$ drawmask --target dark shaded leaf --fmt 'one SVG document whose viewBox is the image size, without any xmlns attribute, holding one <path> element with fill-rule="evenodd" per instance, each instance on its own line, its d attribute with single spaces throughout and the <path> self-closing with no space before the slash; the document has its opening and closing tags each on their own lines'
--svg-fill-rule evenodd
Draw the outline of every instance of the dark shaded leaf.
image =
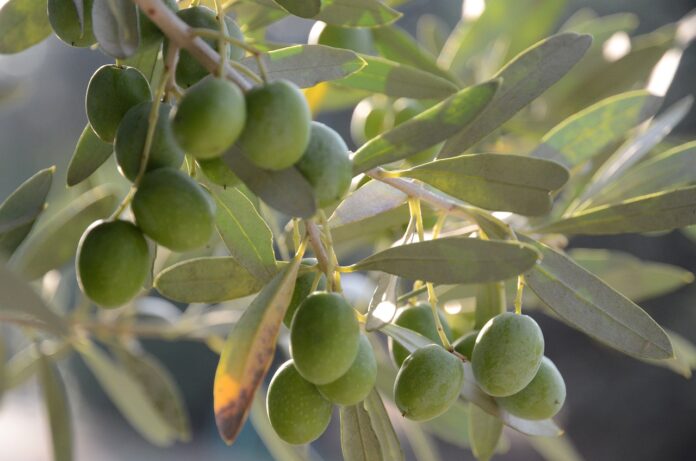
<svg viewBox="0 0 696 461">
<path fill-rule="evenodd" d="M 42 41 L 50 35 L 52 30 L 47 15 L 46 3 L 38 0 L 8 0 L 0 9 L 0 50 L 0 54 L 8 54 L 17 53 Z"/>
<path fill-rule="evenodd" d="M 293 15 L 305 18 L 310 18 L 319 13 L 321 6 L 321 0 L 272 0 L 285 10 Z"/>
<path fill-rule="evenodd" d="M 400 18 L 402 14 L 378 0 L 323 0 L 321 11 L 313 18 L 333 25 L 347 27 L 378 27 L 390 24 Z"/>
<path fill-rule="evenodd" d="M 139 35 L 138 12 L 135 4 L 129 0 L 93 0 L 92 9 L 92 21 L 94 34 L 101 48 L 108 54 L 116 58 L 123 59 L 133 55 L 139 46 Z"/>
<path fill-rule="evenodd" d="M 476 285 L 476 290 L 475 329 L 479 330 L 492 318 L 506 311 L 506 303 L 505 282 Z"/>
<path fill-rule="evenodd" d="M 476 459 L 480 461 L 489 461 L 494 454 L 502 434 L 503 424 L 500 419 L 486 412 L 477 406 L 472 404 L 469 411 L 469 422 L 468 426 L 469 432 L 469 438 L 471 445 L 472 452 Z"/>
<path fill-rule="evenodd" d="M 68 402 L 68 398 L 64 382 L 56 366 L 46 356 L 41 355 L 39 362 L 39 378 L 47 411 L 52 442 L 53 461 L 71 461 L 73 458 L 73 446 L 72 423 Z"/>
<path fill-rule="evenodd" d="M 113 151 L 113 146 L 100 139 L 94 132 L 88 124 L 83 131 L 77 143 L 75 150 L 68 166 L 67 179 L 68 186 L 73 186 L 79 184 L 93 174 L 111 155 Z"/>
</svg>

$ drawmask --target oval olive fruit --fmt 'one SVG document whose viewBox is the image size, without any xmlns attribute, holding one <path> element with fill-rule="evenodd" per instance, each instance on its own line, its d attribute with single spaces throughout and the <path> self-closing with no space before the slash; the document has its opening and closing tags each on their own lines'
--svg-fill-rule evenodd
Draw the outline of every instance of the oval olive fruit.
<svg viewBox="0 0 696 461">
<path fill-rule="evenodd" d="M 460 360 L 439 345 L 432 344 L 417 350 L 407 357 L 397 375 L 394 386 L 394 393 L 395 403 L 405 417 L 417 421 L 425 421 L 436 417 L 447 411 L 457 399 L 464 379 L 463 367 Z"/>
<path fill-rule="evenodd" d="M 191 86 L 210 73 L 186 50 L 180 50 L 179 57 L 175 75 L 177 83 L 185 88 Z M 196 6 L 180 10 L 175 14 L 192 28 L 204 28 L 219 31 L 219 24 L 217 20 L 215 12 L 208 8 L 203 6 Z M 244 40 L 243 34 L 236 23 L 230 17 L 226 16 L 225 19 L 228 35 L 241 41 Z M 245 54 L 244 50 L 231 44 L 228 48 L 228 55 L 230 59 L 236 60 L 240 60 Z M 216 39 L 206 38 L 205 40 L 213 49 L 217 49 L 218 44 Z M 165 44 L 165 48 L 169 45 Z"/>
<path fill-rule="evenodd" d="M 509 396 L 520 391 L 532 381 L 539 367 L 544 351 L 544 341 L 542 331 L 534 320 L 528 316 L 507 312 L 498 315 L 489 320 L 480 331 L 473 351 L 472 364 L 473 372 L 480 387 L 488 394 L 496 397 Z"/>
<path fill-rule="evenodd" d="M 478 336 L 478 331 L 472 331 L 456 340 L 452 345 L 455 351 L 465 357 L 468 361 L 472 361 L 473 352 L 477 336 Z"/>
<path fill-rule="evenodd" d="M 290 303 L 286 311 L 283 321 L 286 327 L 290 328 L 292 320 L 297 309 L 302 302 L 310 295 L 316 276 L 319 275 L 320 279 L 317 286 L 317 290 L 325 290 L 326 280 L 324 275 L 317 272 L 308 272 L 299 275 L 297 278 Z M 317 264 L 317 260 L 313 258 L 306 258 L 302 260 L 302 265 L 313 265 Z"/>
<path fill-rule="evenodd" d="M 279 437 L 286 442 L 292 444 L 305 444 L 311 442 L 321 436 L 328 426 L 331 416 L 333 405 L 320 394 L 316 387 L 301 376 L 296 369 L 291 359 L 277 370 L 270 383 L 267 395 L 267 412 L 271 425 Z"/>
<path fill-rule="evenodd" d="M 535 376 L 529 384 L 519 392 L 510 396 L 497 398 L 498 403 L 511 414 L 525 419 L 536 420 L 551 418 L 559 412 L 564 403 L 566 395 L 566 389 L 564 381 L 559 371 L 550 359 L 544 357 Z"/>
<path fill-rule="evenodd" d="M 433 315 L 431 305 L 426 303 L 421 303 L 415 306 L 406 308 L 400 312 L 394 321 L 395 324 L 416 332 L 440 344 L 439 336 Z M 389 346 L 392 358 L 397 367 L 401 366 L 403 362 L 409 354 L 408 350 L 396 342 L 392 338 L 388 338 Z M 441 323 L 448 339 L 452 339 L 452 334 L 445 317 L 442 312 L 438 311 Z"/>
<path fill-rule="evenodd" d="M 164 36 L 161 31 L 140 8 L 138 8 L 139 16 L 140 36 L 139 51 L 148 49 L 160 44 Z M 179 9 L 175 0 L 164 0 L 165 5 L 172 11 L 175 12 Z"/>
<path fill-rule="evenodd" d="M 92 0 L 85 0 L 83 4 L 83 13 L 84 23 L 81 27 L 79 15 L 73 0 L 48 0 L 47 8 L 48 18 L 51 26 L 54 32 L 62 41 L 71 46 L 76 47 L 88 47 L 96 43 L 96 39 L 93 33 L 92 24 Z"/>
<path fill-rule="evenodd" d="M 246 94 L 247 122 L 238 141 L 239 146 L 247 157 L 255 164 L 261 168 L 272 170 L 278 170 L 290 167 L 301 158 L 309 142 L 311 115 L 306 99 L 296 85 L 288 81 L 278 80 L 253 89 Z"/>
<path fill-rule="evenodd" d="M 197 162 L 201 170 L 208 179 L 215 184 L 224 187 L 234 187 L 240 183 L 240 179 L 236 175 L 227 165 L 221 157 L 205 160 L 198 160 Z"/>
<path fill-rule="evenodd" d="M 210 77 L 202 80 L 187 90 L 180 102 L 172 120 L 172 130 L 177 141 L 184 151 L 198 159 L 209 159 L 218 157 L 234 143 L 243 129 L 246 117 L 245 99 L 238 86 L 226 80 Z"/>
<path fill-rule="evenodd" d="M 373 349 L 369 341 L 366 336 L 362 335 L 360 337 L 358 353 L 351 366 L 345 374 L 336 380 L 327 384 L 319 385 L 318 388 L 322 395 L 335 404 L 344 405 L 354 405 L 364 400 L 368 395 L 374 386 L 377 378 L 377 364 Z"/>
<path fill-rule="evenodd" d="M 360 334 L 359 327 L 354 310 L 343 297 L 334 293 L 318 292 L 311 295 L 300 304 L 292 320 L 290 338 L 291 352 L 296 368 L 303 377 L 314 384 L 326 384 L 336 380 L 349 370 L 358 352 Z"/>
<path fill-rule="evenodd" d="M 104 65 L 97 70 L 91 78 L 87 89 L 85 106 L 88 120 L 94 132 L 103 140 L 109 143 L 113 142 L 120 123 L 127 112 L 133 107 L 152 98 L 149 82 L 137 68 L 112 65 Z"/>
<path fill-rule="evenodd" d="M 77 277 L 83 292 L 96 303 L 104 307 L 117 307 L 129 301 L 139 293 L 148 275 L 150 264 L 148 245 L 142 233 L 136 226 L 129 222 L 118 220 L 112 222 L 98 221 L 92 224 L 84 233 L 78 246 L 76 261 Z"/>
<path fill-rule="evenodd" d="M 317 44 L 346 49 L 361 53 L 368 54 L 372 52 L 372 35 L 369 29 L 359 28 L 347 28 L 330 25 L 320 21 L 314 24 L 309 33 L 308 44 Z"/>
<path fill-rule="evenodd" d="M 116 133 L 114 147 L 117 163 L 122 174 L 131 181 L 135 180 L 138 174 L 147 135 L 149 117 L 152 106 L 152 102 L 143 102 L 133 107 L 126 113 L 121 122 Z M 161 104 L 152 142 L 149 153 L 146 172 L 165 167 L 179 168 L 183 162 L 184 154 L 172 134 L 169 119 L 169 113 L 172 107 L 167 104 Z"/>
<path fill-rule="evenodd" d="M 171 168 L 163 168 L 147 173 L 143 178 L 133 198 L 131 207 L 137 223 L 144 233 L 160 244 L 175 251 L 183 252 L 198 248 L 207 244 L 214 230 L 215 203 L 208 193 L 185 173 Z"/>
<path fill-rule="evenodd" d="M 399 98 L 393 103 L 394 117 L 394 126 L 397 126 L 409 120 L 424 111 L 425 107 L 419 102 L 413 99 L 405 98 Z M 442 143 L 424 150 L 407 158 L 406 161 L 409 165 L 418 165 L 433 160 L 441 148 Z"/>
<path fill-rule="evenodd" d="M 348 154 L 348 148 L 339 134 L 324 124 L 317 122 L 312 122 L 309 143 L 302 156 L 295 166 L 312 186 L 318 203 L 322 208 L 333 204 L 340 200 L 347 192 L 350 186 L 352 178 L 352 163 Z"/>
<path fill-rule="evenodd" d="M 356 145 L 362 145 L 367 141 L 393 127 L 394 123 L 393 111 L 387 97 L 383 95 L 374 95 L 360 101 L 355 108 L 352 115 L 350 127 L 351 137 Z"/>
</svg>

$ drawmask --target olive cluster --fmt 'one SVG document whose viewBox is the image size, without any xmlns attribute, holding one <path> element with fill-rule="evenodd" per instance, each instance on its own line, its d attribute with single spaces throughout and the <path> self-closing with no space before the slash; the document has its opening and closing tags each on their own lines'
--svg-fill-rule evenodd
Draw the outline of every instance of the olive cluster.
<svg viewBox="0 0 696 461">
<path fill-rule="evenodd" d="M 320 436 L 328 426 L 334 405 L 355 405 L 366 398 L 374 386 L 377 375 L 377 363 L 371 344 L 365 335 L 361 333 L 354 309 L 340 294 L 315 291 L 297 305 L 291 304 L 288 311 L 292 317 L 290 324 L 290 346 L 292 359 L 281 366 L 272 378 L 267 395 L 267 411 L 272 426 L 280 438 L 291 444 L 302 444 L 311 442 Z M 296 293 L 305 289 L 296 285 Z"/>
<path fill-rule="evenodd" d="M 215 202 L 205 188 L 181 169 L 186 156 L 211 183 L 227 187 L 239 186 L 239 180 L 221 157 L 235 145 L 232 155 L 245 155 L 256 167 L 267 170 L 297 169 L 312 187 L 320 208 L 334 204 L 346 194 L 352 178 L 352 166 L 345 142 L 333 129 L 311 120 L 310 110 L 302 92 L 293 83 L 282 80 L 261 83 L 245 94 L 232 82 L 212 75 L 185 50 L 181 50 L 174 74 L 176 84 L 185 90 L 173 105 L 154 96 L 147 78 L 135 67 L 106 65 L 98 69 L 90 80 L 86 95 L 86 112 L 91 129 L 103 142 L 112 143 L 119 172 L 135 185 L 131 205 L 135 223 L 117 219 L 95 222 L 84 234 L 78 249 L 77 264 L 78 277 L 84 292 L 99 305 L 109 307 L 123 305 L 138 293 L 147 279 L 151 259 L 146 238 L 177 252 L 190 251 L 208 245 L 215 227 Z M 95 42 L 89 21 L 81 25 L 71 0 L 51 0 L 48 5 L 51 23 L 59 37 L 73 46 L 90 46 Z M 190 27 L 219 31 L 219 24 L 214 12 L 206 7 L 196 6 L 175 12 Z M 141 47 L 163 46 L 165 54 L 169 45 L 149 19 L 141 14 Z M 225 17 L 227 33 L 240 44 L 227 47 L 229 60 L 238 60 L 244 57 L 242 32 L 233 20 Z M 84 17 L 89 19 L 91 3 L 86 1 Z M 213 39 L 206 39 L 211 46 L 218 45 Z"/>
</svg>

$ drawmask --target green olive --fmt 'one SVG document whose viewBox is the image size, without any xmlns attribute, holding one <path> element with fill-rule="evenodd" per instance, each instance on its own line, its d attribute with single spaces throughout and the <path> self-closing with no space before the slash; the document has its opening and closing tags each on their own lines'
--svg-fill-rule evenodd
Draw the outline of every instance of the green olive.
<svg viewBox="0 0 696 461">
<path fill-rule="evenodd" d="M 152 106 L 152 102 L 143 102 L 133 107 L 126 113 L 121 122 L 116 133 L 114 148 L 118 165 L 121 172 L 129 180 L 134 181 L 138 174 L 147 136 L 149 118 Z M 152 142 L 149 152 L 146 172 L 165 167 L 179 168 L 183 162 L 184 154 L 173 136 L 168 118 L 171 107 L 167 104 L 161 104 Z"/>
<path fill-rule="evenodd" d="M 131 207 L 137 223 L 144 233 L 160 244 L 172 250 L 181 252 L 193 250 L 206 245 L 210 239 L 214 229 L 215 204 L 207 192 L 187 175 L 180 171 L 170 168 L 162 168 L 146 174 L 133 198 Z"/>
<path fill-rule="evenodd" d="M 362 335 L 360 337 L 358 353 L 351 366 L 345 374 L 336 380 L 327 384 L 318 386 L 318 388 L 322 395 L 335 404 L 344 405 L 354 405 L 364 400 L 368 395 L 374 386 L 377 378 L 377 364 L 373 349 L 369 341 L 366 336 Z"/>
<path fill-rule="evenodd" d="M 109 143 L 113 142 L 120 123 L 127 112 L 133 107 L 141 103 L 151 100 L 152 96 L 148 81 L 137 68 L 112 65 L 104 65 L 97 70 L 91 78 L 86 92 L 86 111 L 89 122 L 95 133 L 103 140 Z"/>
<path fill-rule="evenodd" d="M 469 361 L 471 361 L 473 355 L 473 351 L 478 333 L 478 331 L 472 331 L 456 340 L 452 345 L 456 351 L 464 357 Z"/>
<path fill-rule="evenodd" d="M 358 351 L 360 334 L 359 326 L 354 310 L 343 297 L 334 293 L 318 292 L 311 295 L 300 304 L 292 320 L 290 339 L 291 353 L 299 373 L 306 379 L 314 384 L 326 384 L 336 380 L 346 373 L 353 363 Z"/>
<path fill-rule="evenodd" d="M 281 366 L 274 375 L 269 385 L 267 397 L 267 412 L 271 425 L 279 437 L 286 442 L 292 444 L 304 444 L 309 443 L 321 436 L 328 426 L 332 413 L 333 405 L 323 397 L 316 387 L 301 376 L 295 368 L 292 359 Z"/>
<path fill-rule="evenodd" d="M 525 419 L 536 420 L 551 418 L 559 412 L 564 403 L 566 395 L 566 389 L 564 381 L 559 371 L 550 359 L 544 357 L 534 378 L 526 387 L 517 393 L 510 396 L 497 398 L 498 403 L 511 414 Z"/>
<path fill-rule="evenodd" d="M 92 26 L 92 6 L 93 0 L 85 0 L 83 4 L 83 16 L 84 24 L 81 25 L 77 9 L 73 0 L 48 0 L 47 8 L 48 18 L 51 26 L 55 34 L 64 42 L 73 47 L 89 47 L 96 43 L 96 39 L 93 33 Z"/>
<path fill-rule="evenodd" d="M 235 187 L 240 183 L 240 179 L 236 175 L 227 165 L 221 157 L 207 160 L 198 160 L 197 162 L 201 170 L 208 179 L 215 184 L 224 187 Z"/>
<path fill-rule="evenodd" d="M 415 306 L 406 308 L 400 312 L 394 322 L 395 324 L 416 332 L 440 344 L 441 344 L 435 321 L 433 315 L 431 305 L 427 303 L 421 303 Z M 409 351 L 389 337 L 389 346 L 392 358 L 397 367 L 401 366 L 403 362 L 409 354 Z M 445 317 L 442 312 L 438 311 L 439 318 L 446 336 L 451 340 L 452 334 Z"/>
<path fill-rule="evenodd" d="M 247 122 L 238 142 L 239 146 L 247 157 L 260 168 L 275 170 L 285 169 L 296 163 L 302 156 L 309 142 L 311 115 L 307 102 L 300 90 L 291 82 L 279 80 L 254 88 L 246 94 Z"/>
<path fill-rule="evenodd" d="M 178 84 L 186 88 L 194 84 L 210 73 L 186 50 L 180 50 L 179 57 L 175 76 Z M 203 6 L 196 6 L 180 10 L 175 14 L 192 28 L 204 28 L 219 31 L 219 24 L 215 12 L 208 8 Z M 230 17 L 226 16 L 225 19 L 228 35 L 240 41 L 244 40 L 243 34 L 236 23 Z M 243 49 L 233 45 L 228 45 L 228 55 L 230 59 L 239 60 L 243 57 L 245 53 Z M 218 40 L 211 38 L 203 39 L 215 50 L 218 46 Z M 169 45 L 165 43 L 165 48 Z"/>
<path fill-rule="evenodd" d="M 320 21 L 317 21 L 310 30 L 308 44 L 317 44 L 346 49 L 361 53 L 368 54 L 373 51 L 372 40 L 372 35 L 369 29 L 359 28 L 347 28 L 330 25 Z"/>
<path fill-rule="evenodd" d="M 286 311 L 283 321 L 286 327 L 290 328 L 292 320 L 297 309 L 302 302 L 311 294 L 314 281 L 318 274 L 320 278 L 317 287 L 318 290 L 324 290 L 326 285 L 326 280 L 323 274 L 316 272 L 308 272 L 299 275 L 297 278 L 290 303 Z M 317 260 L 313 258 L 305 258 L 302 262 L 303 265 L 313 265 L 317 264 Z"/>
<path fill-rule="evenodd" d="M 160 30 L 140 8 L 139 11 L 140 41 L 139 50 L 146 50 L 160 44 L 164 36 Z M 176 12 L 178 8 L 176 0 L 164 0 L 165 4 L 171 11 Z"/>
<path fill-rule="evenodd" d="M 434 418 L 446 412 L 457 399 L 463 382 L 464 376 L 462 364 L 459 359 L 438 345 L 432 344 L 417 350 L 406 358 L 396 377 L 394 388 L 395 403 L 404 416 L 415 421 L 426 421 Z"/>
<path fill-rule="evenodd" d="M 387 97 L 383 95 L 374 95 L 360 101 L 356 106 L 352 115 L 350 127 L 351 137 L 356 145 L 360 145 L 390 129 L 394 126 L 393 112 L 391 106 Z"/>
<path fill-rule="evenodd" d="M 530 383 L 536 374 L 542 359 L 544 350 L 544 341 L 542 331 L 534 320 L 528 316 L 506 312 L 490 319 L 483 327 L 479 333 L 473 350 L 472 365 L 474 375 L 480 387 L 488 394 L 497 397 L 509 396 L 520 391 Z"/>
<path fill-rule="evenodd" d="M 339 134 L 324 124 L 317 122 L 312 122 L 309 143 L 302 156 L 295 166 L 312 186 L 320 207 L 326 207 L 336 203 L 345 195 L 350 187 L 352 176 L 352 163 L 348 155 L 348 148 Z"/>
<path fill-rule="evenodd" d="M 184 151 L 199 159 L 209 159 L 218 157 L 234 143 L 243 129 L 246 117 L 245 99 L 238 86 L 226 80 L 210 77 L 202 80 L 187 90 L 180 102 L 172 121 L 172 128 L 175 138 Z"/>
<path fill-rule="evenodd" d="M 124 221 L 119 220 L 111 222 L 99 221 L 92 224 L 84 233 L 78 246 L 76 262 L 76 269 L 78 280 L 83 292 L 98 305 L 105 307 L 117 307 L 129 301 L 139 293 L 148 275 L 150 264 L 148 245 L 141 231 L 134 224 Z"/>
</svg>

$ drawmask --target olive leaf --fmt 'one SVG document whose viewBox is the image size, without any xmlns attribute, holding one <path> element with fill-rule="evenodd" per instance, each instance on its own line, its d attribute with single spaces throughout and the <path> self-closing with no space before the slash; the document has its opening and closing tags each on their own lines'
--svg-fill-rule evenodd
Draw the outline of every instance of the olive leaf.
<svg viewBox="0 0 696 461">
<path fill-rule="evenodd" d="M 276 80 L 283 79 L 291 81 L 301 88 L 309 88 L 321 82 L 341 79 L 359 70 L 365 66 L 365 60 L 352 51 L 321 45 L 294 45 L 288 47 L 277 49 L 261 55 L 261 59 L 267 70 L 267 76 L 269 80 Z M 259 72 L 257 60 L 253 57 L 243 59 L 241 63 L 256 73 Z"/>
<path fill-rule="evenodd" d="M 494 77 L 502 79 L 501 86 L 494 99 L 474 122 L 464 128 L 446 142 L 439 157 L 451 157 L 462 153 L 495 130 L 560 79 L 582 58 L 592 42 L 590 35 L 581 35 L 573 33 L 561 33 L 543 40 L 519 55 L 500 70 Z"/>
<path fill-rule="evenodd" d="M 494 97 L 499 86 L 499 81 L 493 80 L 461 90 L 438 104 L 428 109 L 396 127 L 368 141 L 355 153 L 353 160 L 355 173 L 364 172 L 378 166 L 406 158 L 440 143 L 459 131 L 464 127 L 474 121 Z"/>
<path fill-rule="evenodd" d="M 332 229 L 348 225 L 354 223 L 359 223 L 365 220 L 402 206 L 408 198 L 406 194 L 380 181 L 370 181 L 348 195 L 338 206 L 328 220 L 329 225 Z"/>
<path fill-rule="evenodd" d="M 133 55 L 138 48 L 140 39 L 138 18 L 138 12 L 135 4 L 129 0 L 93 0 L 92 9 L 92 20 L 94 35 L 102 49 L 108 54 L 116 58 L 123 59 Z"/>
<path fill-rule="evenodd" d="M 498 241 L 456 237 L 448 237 L 392 247 L 368 257 L 355 264 L 354 270 L 376 270 L 400 276 L 412 280 L 421 280 L 441 284 L 468 283 L 483 283 L 504 280 L 524 272 L 535 265 L 539 254 L 532 246 L 518 242 Z"/>
<path fill-rule="evenodd" d="M 56 366 L 44 355 L 40 355 L 38 373 L 43 396 L 47 411 L 52 443 L 53 461 L 71 461 L 73 457 L 73 445 L 72 424 L 68 402 L 68 398 L 64 381 Z"/>
<path fill-rule="evenodd" d="M 51 167 L 38 172 L 19 186 L 0 206 L 0 255 L 4 254 L 11 255 L 26 237 L 33 227 L 36 220 L 46 206 L 46 199 L 50 190 L 55 167 Z"/>
<path fill-rule="evenodd" d="M 68 186 L 73 186 L 79 184 L 93 174 L 111 155 L 113 151 L 113 146 L 99 138 L 87 123 L 77 143 L 75 150 L 68 166 L 67 179 Z"/>
<path fill-rule="evenodd" d="M 163 296 L 176 301 L 190 303 L 217 303 L 250 295 L 258 292 L 264 285 L 264 280 L 256 277 L 233 257 L 202 257 L 188 260 L 175 264 L 161 271 L 155 278 L 154 286 Z"/>
<path fill-rule="evenodd" d="M 272 0 L 290 14 L 304 18 L 310 18 L 319 13 L 321 6 L 321 0 Z"/>
<path fill-rule="evenodd" d="M 378 0 L 323 0 L 320 12 L 314 16 L 314 19 L 323 21 L 332 25 L 346 27 L 381 27 L 392 23 L 401 17 L 402 14 Z"/>
<path fill-rule="evenodd" d="M 245 311 L 230 333 L 221 354 L 215 376 L 214 389 L 214 408 L 216 421 L 219 432 L 224 441 L 229 444 L 233 443 L 246 420 L 254 395 L 261 384 L 271 364 L 275 350 L 277 338 L 284 315 L 291 300 L 300 260 L 295 258 L 267 284 Z"/>
<path fill-rule="evenodd" d="M 669 338 L 658 324 L 640 307 L 561 253 L 543 244 L 522 236 L 523 241 L 532 244 L 542 253 L 543 260 L 530 271 L 525 274 L 525 282 L 543 302 L 564 321 L 610 347 L 637 358 L 668 359 L 674 354 Z"/>
<path fill-rule="evenodd" d="M 674 351 L 674 357 L 666 360 L 642 359 L 643 361 L 652 365 L 663 367 L 671 370 L 689 380 L 692 375 L 692 371 L 696 369 L 696 346 L 692 342 L 680 335 L 672 331 L 666 330 L 667 335 L 668 335 Z"/>
<path fill-rule="evenodd" d="M 573 445 L 567 436 L 561 436 L 557 437 L 529 437 L 527 440 L 534 450 L 538 452 L 546 461 L 585 461 L 582 456 Z"/>
<path fill-rule="evenodd" d="M 44 40 L 50 35 L 52 30 L 48 19 L 45 1 L 9 0 L 0 7 L 0 50 L 0 54 L 11 54 L 20 52 Z"/>
<path fill-rule="evenodd" d="M 497 282 L 495 283 L 483 284 L 477 285 L 476 289 L 475 330 L 480 330 L 490 319 L 506 311 L 506 295 L 504 282 Z"/>
<path fill-rule="evenodd" d="M 373 430 L 379 442 L 383 461 L 400 461 L 404 459 L 404 455 L 399 441 L 383 402 L 377 390 L 373 389 L 362 404 L 370 419 Z"/>
<path fill-rule="evenodd" d="M 343 458 L 347 461 L 369 461 L 375 459 L 385 459 L 382 455 L 379 440 L 372 426 L 369 415 L 363 405 L 360 403 L 356 405 L 340 407 L 340 421 L 341 447 Z"/>
<path fill-rule="evenodd" d="M 470 405 L 468 425 L 469 433 L 469 437 L 472 452 L 476 459 L 480 461 L 489 461 L 495 452 L 502 434 L 503 424 L 500 419 L 484 411 L 474 404 Z"/>
<path fill-rule="evenodd" d="M 545 215 L 552 207 L 551 192 L 560 188 L 568 181 L 569 173 L 565 168 L 554 162 L 515 155 L 499 154 L 469 154 L 427 163 L 410 169 L 390 174 L 418 179 L 456 198 L 486 209 L 512 212 L 529 216 Z"/>
</svg>

